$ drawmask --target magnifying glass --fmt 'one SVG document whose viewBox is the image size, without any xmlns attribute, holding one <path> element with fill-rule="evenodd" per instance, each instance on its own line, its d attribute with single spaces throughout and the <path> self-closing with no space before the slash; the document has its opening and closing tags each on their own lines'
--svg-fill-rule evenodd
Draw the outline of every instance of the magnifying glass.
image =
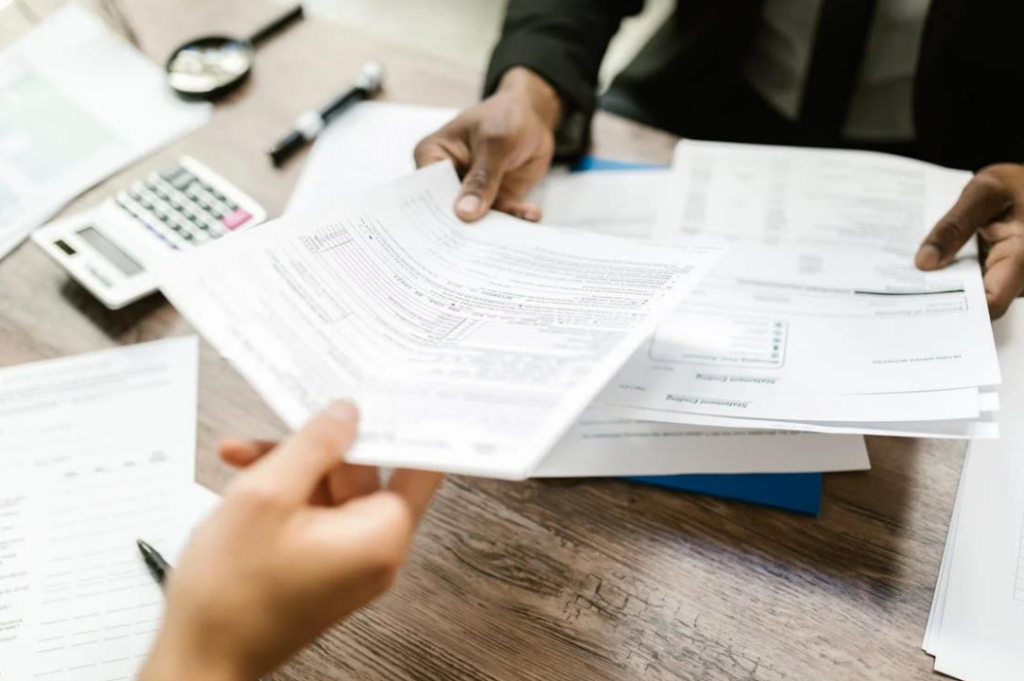
<svg viewBox="0 0 1024 681">
<path fill-rule="evenodd" d="M 214 100 L 238 88 L 248 77 L 254 61 L 255 49 L 264 42 L 303 17 L 303 7 L 299 5 L 258 30 L 247 39 L 216 35 L 199 38 L 186 43 L 175 50 L 166 63 L 169 85 L 184 98 Z"/>
</svg>

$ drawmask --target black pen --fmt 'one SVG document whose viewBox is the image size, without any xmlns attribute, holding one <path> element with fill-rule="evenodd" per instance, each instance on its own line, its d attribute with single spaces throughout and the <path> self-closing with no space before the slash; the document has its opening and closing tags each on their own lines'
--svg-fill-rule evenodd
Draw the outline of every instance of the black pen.
<svg viewBox="0 0 1024 681">
<path fill-rule="evenodd" d="M 296 152 L 315 139 L 330 121 L 352 104 L 372 97 L 380 92 L 383 82 L 383 67 L 377 62 L 371 61 L 364 64 L 361 72 L 349 89 L 331 101 L 319 110 L 309 110 L 296 120 L 293 131 L 272 147 L 268 152 L 274 166 L 279 167 Z"/>
<path fill-rule="evenodd" d="M 171 566 L 163 557 L 159 552 L 143 540 L 137 540 L 137 544 L 148 569 L 159 586 L 163 589 L 166 578 L 171 570 Z"/>
</svg>

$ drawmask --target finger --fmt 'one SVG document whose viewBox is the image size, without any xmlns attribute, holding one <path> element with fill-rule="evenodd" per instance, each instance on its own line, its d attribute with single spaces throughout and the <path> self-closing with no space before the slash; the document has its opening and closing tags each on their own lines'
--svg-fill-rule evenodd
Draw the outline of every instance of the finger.
<svg viewBox="0 0 1024 681">
<path fill-rule="evenodd" d="M 277 446 L 277 442 L 262 440 L 244 440 L 232 438 L 225 438 L 218 444 L 219 457 L 226 463 L 237 468 L 245 468 L 254 463 Z"/>
<path fill-rule="evenodd" d="M 389 490 L 381 490 L 373 494 L 358 498 L 342 506 L 318 511 L 312 530 L 317 533 L 317 544 L 327 551 L 328 562 L 343 566 L 348 574 L 354 571 L 367 573 L 395 572 L 401 565 L 412 542 L 416 527 L 416 519 L 413 508 L 403 497 Z"/>
<path fill-rule="evenodd" d="M 485 138 L 482 142 L 473 148 L 473 156 L 468 170 L 463 179 L 462 189 L 455 203 L 455 211 L 459 218 L 468 222 L 477 220 L 484 216 L 493 205 L 499 193 L 507 161 L 511 150 L 509 145 L 501 138 Z"/>
<path fill-rule="evenodd" d="M 499 211 L 503 212 L 518 218 L 532 222 L 539 222 L 542 218 L 542 210 L 539 205 L 531 203 L 515 201 L 499 197 L 495 204 L 494 208 Z"/>
<path fill-rule="evenodd" d="M 330 471 L 327 481 L 327 485 L 331 505 L 341 505 L 353 499 L 371 494 L 379 490 L 381 486 L 379 472 L 376 467 L 343 463 Z"/>
<path fill-rule="evenodd" d="M 935 225 L 920 247 L 915 259 L 916 266 L 923 270 L 932 270 L 944 267 L 950 263 L 956 254 L 978 229 L 1002 216 L 1012 204 L 1012 190 L 994 171 L 982 171 L 966 186 L 954 207 Z"/>
<path fill-rule="evenodd" d="M 412 512 L 413 522 L 418 524 L 427 510 L 434 495 L 444 478 L 443 474 L 437 472 L 405 469 L 397 469 L 392 474 L 388 482 L 388 489 L 404 499 Z"/>
<path fill-rule="evenodd" d="M 991 318 L 997 319 L 1003 316 L 1013 302 L 1024 290 L 1024 254 L 1015 248 L 1017 244 L 1010 242 L 1001 242 L 993 247 L 987 260 L 984 281 L 985 291 Z"/>
<path fill-rule="evenodd" d="M 305 503 L 332 468 L 337 466 L 356 438 L 358 419 L 358 412 L 353 404 L 343 401 L 333 403 L 286 440 L 282 444 L 251 467 L 242 483 L 274 490 L 284 498 L 295 503 Z"/>
<path fill-rule="evenodd" d="M 456 160 L 453 156 L 451 152 L 441 141 L 435 134 L 422 140 L 414 149 L 414 160 L 417 168 L 422 168 L 429 165 L 443 161 L 450 160 Z"/>
</svg>

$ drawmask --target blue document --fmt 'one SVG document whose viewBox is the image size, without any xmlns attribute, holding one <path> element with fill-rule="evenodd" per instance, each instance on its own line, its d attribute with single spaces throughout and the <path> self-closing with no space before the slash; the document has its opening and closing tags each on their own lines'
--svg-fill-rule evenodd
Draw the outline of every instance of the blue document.
<svg viewBox="0 0 1024 681">
<path fill-rule="evenodd" d="M 801 474 L 744 474 L 653 476 L 626 478 L 633 481 L 667 488 L 785 509 L 811 515 L 818 515 L 820 509 L 823 474 L 819 473 Z M 573 172 L 612 170 L 646 170 L 663 167 L 649 164 L 640 164 L 588 156 L 584 156 L 571 167 Z"/>
</svg>

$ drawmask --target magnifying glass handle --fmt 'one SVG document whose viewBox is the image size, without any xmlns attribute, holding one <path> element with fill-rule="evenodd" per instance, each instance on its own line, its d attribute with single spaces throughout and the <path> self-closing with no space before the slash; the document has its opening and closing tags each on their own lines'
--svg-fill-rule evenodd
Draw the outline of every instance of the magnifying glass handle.
<svg viewBox="0 0 1024 681">
<path fill-rule="evenodd" d="M 249 39 L 250 42 L 254 47 L 265 41 L 297 21 L 303 18 L 304 14 L 303 6 L 300 4 L 288 12 L 272 21 L 255 32 Z"/>
</svg>

